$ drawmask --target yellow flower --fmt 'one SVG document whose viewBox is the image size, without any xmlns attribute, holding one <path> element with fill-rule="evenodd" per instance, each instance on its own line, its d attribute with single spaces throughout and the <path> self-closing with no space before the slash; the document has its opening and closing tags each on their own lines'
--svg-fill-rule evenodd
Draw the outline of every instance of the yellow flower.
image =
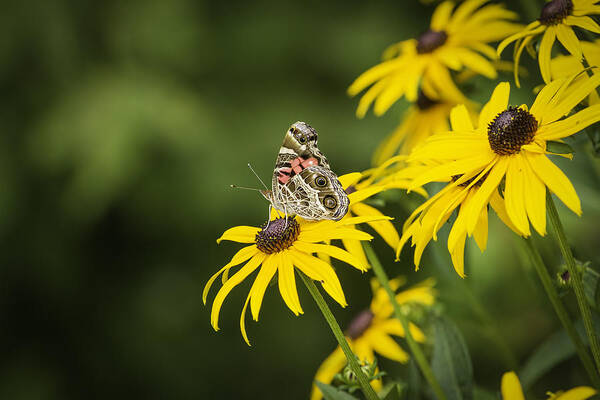
<svg viewBox="0 0 600 400">
<path fill-rule="evenodd" d="M 501 382 L 501 391 L 503 400 L 525 400 L 525 399 L 520 382 L 515 372 L 511 371 L 503 374 Z M 548 400 L 585 400 L 591 397 L 597 393 L 595 389 L 585 386 L 581 386 L 569 390 L 565 392 L 560 391 L 556 393 L 547 392 Z"/>
<path fill-rule="evenodd" d="M 457 106 L 451 113 L 452 132 L 435 135 L 411 154 L 410 160 L 423 162 L 428 160 L 438 162 L 412 181 L 412 185 L 418 187 L 430 182 L 455 180 L 450 186 L 465 186 L 463 192 L 480 185 L 465 208 L 465 219 L 455 221 L 464 225 L 469 236 L 474 233 L 485 207 L 505 176 L 506 178 L 504 193 L 507 214 L 515 229 L 524 236 L 530 236 L 529 221 L 540 235 L 546 235 L 546 211 L 545 207 L 546 187 L 576 214 L 581 215 L 580 201 L 569 179 L 547 156 L 546 141 L 556 141 L 576 133 L 600 120 L 600 105 L 590 106 L 564 119 L 600 82 L 600 73 L 590 78 L 582 74 L 577 77 L 553 81 L 542 89 L 529 110 L 525 104 L 518 107 L 508 107 L 510 88 L 508 82 L 500 83 L 494 91 L 489 102 L 484 106 L 479 116 L 478 126 L 474 129 L 465 106 Z"/>
<path fill-rule="evenodd" d="M 491 4 L 481 7 L 487 0 L 467 0 L 454 9 L 454 3 L 449 1 L 442 2 L 433 13 L 429 29 L 416 39 L 406 40 L 391 46 L 384 53 L 384 62 L 371 68 L 359 76 L 347 90 L 352 97 L 371 85 L 371 87 L 361 98 L 356 113 L 359 118 L 364 116 L 373 101 L 375 114 L 380 115 L 386 112 L 393 103 L 404 96 L 411 102 L 417 101 L 419 84 L 429 98 L 439 99 L 442 95 L 458 103 L 466 100 L 453 81 L 449 69 L 456 71 L 466 68 L 492 79 L 498 74 L 489 59 L 496 58 L 495 50 L 487 44 L 502 39 L 519 30 L 522 26 L 508 21 L 518 18 L 516 14 L 506 9 L 501 4 Z"/>
<path fill-rule="evenodd" d="M 376 353 L 391 360 L 403 363 L 408 362 L 409 356 L 393 338 L 393 336 L 405 337 L 405 333 L 401 323 L 393 315 L 393 308 L 384 289 L 382 289 L 374 278 L 371 282 L 373 297 L 370 308 L 359 313 L 351 322 L 346 331 L 347 339 L 357 357 L 362 361 L 373 363 Z M 401 304 L 417 303 L 427 305 L 432 305 L 435 299 L 434 280 L 428 279 L 419 284 L 404 290 L 396 294 L 396 300 Z M 330 383 L 336 374 L 343 369 L 347 361 L 339 345 L 334 352 L 326 358 L 318 369 L 314 380 L 324 383 Z M 409 328 L 412 335 L 418 342 L 425 342 L 425 337 L 422 331 L 415 325 L 411 323 Z M 406 280 L 402 278 L 397 278 L 390 281 L 390 285 L 394 291 L 405 284 Z M 317 387 L 313 385 L 311 400 L 318 400 L 323 397 Z M 373 381 L 372 384 L 377 391 L 381 388 L 381 381 Z"/>
<path fill-rule="evenodd" d="M 501 42 L 497 50 L 498 56 L 510 43 L 515 42 L 514 62 L 515 66 L 515 81 L 519 87 L 518 66 L 523 49 L 538 35 L 543 35 L 539 47 L 538 62 L 543 80 L 547 83 L 551 81 L 551 67 L 550 63 L 553 44 L 557 38 L 565 49 L 580 61 L 582 57 L 582 51 L 581 44 L 572 27 L 577 27 L 595 33 L 600 33 L 600 26 L 587 15 L 600 14 L 600 6 L 596 5 L 600 0 L 553 0 L 545 4 L 538 19 L 526 26 L 523 30 L 512 35 Z"/>
<path fill-rule="evenodd" d="M 382 215 L 349 218 L 338 221 L 327 220 L 314 222 L 304 220 L 299 217 L 273 218 L 261 227 L 239 226 L 228 229 L 216 242 L 226 240 L 252 244 L 238 251 L 229 262 L 209 279 L 203 291 L 203 301 L 205 305 L 209 290 L 218 276 L 223 274 L 223 285 L 218 292 L 213 302 L 211 314 L 211 323 L 214 329 L 218 331 L 218 320 L 221 307 L 229 292 L 257 269 L 259 271 L 248 295 L 241 314 L 240 325 L 243 338 L 250 346 L 245 329 L 245 313 L 249 303 L 253 319 L 257 322 L 262 301 L 266 289 L 276 272 L 278 276 L 278 284 L 280 293 L 286 305 L 296 316 L 303 313 L 298 297 L 295 276 L 295 267 L 311 278 L 321 282 L 324 290 L 344 308 L 347 304 L 341 285 L 332 267 L 327 263 L 312 255 L 318 252 L 343 261 L 362 271 L 367 270 L 367 265 L 345 250 L 333 245 L 318 243 L 335 239 L 371 240 L 371 235 L 353 228 L 353 225 L 376 220 L 391 219 Z M 244 264 L 239 271 L 229 278 L 228 274 L 230 269 L 240 264 Z"/>
<path fill-rule="evenodd" d="M 400 124 L 378 147 L 373 157 L 373 165 L 380 165 L 393 156 L 397 154 L 404 155 L 408 155 L 410 151 L 434 133 L 438 133 L 448 131 L 450 111 L 457 103 L 447 100 L 441 100 L 437 101 L 429 98 L 420 90 L 415 104 L 406 111 Z"/>
</svg>

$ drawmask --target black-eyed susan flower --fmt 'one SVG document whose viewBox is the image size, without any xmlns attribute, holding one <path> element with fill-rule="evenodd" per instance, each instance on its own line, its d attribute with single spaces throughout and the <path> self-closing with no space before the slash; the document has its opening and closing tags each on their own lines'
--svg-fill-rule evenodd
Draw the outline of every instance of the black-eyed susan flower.
<svg viewBox="0 0 600 400">
<path fill-rule="evenodd" d="M 261 227 L 239 226 L 228 229 L 217 241 L 217 244 L 224 240 L 250 244 L 237 252 L 229 262 L 209 279 L 203 291 L 203 300 L 205 304 L 210 289 L 217 277 L 223 273 L 223 285 L 219 290 L 213 302 L 211 314 L 211 323 L 214 329 L 218 330 L 218 318 L 223 302 L 232 289 L 258 269 L 258 272 L 242 310 L 240 326 L 244 340 L 249 344 L 245 326 L 245 313 L 249 303 L 253 319 L 257 322 L 263 297 L 268 285 L 277 272 L 279 291 L 287 307 L 296 315 L 303 314 L 296 289 L 295 268 L 297 268 L 309 277 L 322 283 L 323 289 L 337 302 L 343 307 L 347 305 L 343 290 L 335 272 L 329 264 L 312 255 L 317 252 L 336 258 L 349 264 L 361 271 L 365 271 L 367 266 L 347 251 L 332 245 L 319 243 L 336 239 L 370 240 L 373 236 L 351 227 L 356 224 L 390 218 L 383 216 L 375 217 L 356 217 L 338 221 L 327 220 L 315 222 L 306 221 L 298 217 L 290 217 L 286 218 L 276 217 Z M 244 264 L 234 275 L 228 277 L 229 269 Z"/>
<path fill-rule="evenodd" d="M 403 97 L 412 102 L 417 101 L 419 86 L 430 99 L 448 98 L 458 103 L 466 100 L 452 79 L 450 70 L 460 71 L 466 68 L 492 79 L 497 77 L 496 70 L 490 60 L 496 58 L 495 50 L 487 43 L 498 41 L 519 30 L 523 26 L 510 22 L 516 19 L 517 15 L 498 4 L 483 5 L 487 0 L 466 0 L 454 9 L 455 3 L 448 1 L 441 3 L 433 13 L 429 29 L 415 39 L 406 40 L 390 46 L 384 53 L 384 62 L 371 68 L 359 76 L 347 90 L 352 97 L 371 85 L 370 89 L 362 96 L 356 112 L 358 117 L 363 117 L 373 102 L 375 115 L 380 115 L 386 112 L 392 104 Z"/>
<path fill-rule="evenodd" d="M 570 180 L 547 156 L 546 144 L 569 136 L 600 120 L 600 105 L 590 106 L 565 118 L 600 82 L 600 74 L 589 78 L 584 73 L 579 76 L 553 81 L 540 91 L 530 110 L 525 104 L 518 107 L 508 107 L 510 87 L 506 82 L 499 84 L 480 113 L 477 128 L 473 126 L 465 107 L 457 107 L 451 114 L 452 132 L 432 136 L 425 144 L 414 151 L 410 157 L 412 161 L 430 161 L 439 165 L 433 165 L 413 180 L 412 185 L 420 186 L 433 181 L 448 181 L 455 178 L 454 186 L 468 183 L 465 189 L 479 186 L 470 200 L 464 207 L 465 218 L 455 222 L 465 226 L 468 234 L 472 236 L 478 225 L 483 211 L 505 177 L 505 185 L 503 193 L 507 214 L 514 228 L 523 236 L 530 236 L 530 223 L 541 236 L 546 234 L 546 214 L 545 201 L 547 188 L 577 215 L 581 215 L 580 201 Z"/>
<path fill-rule="evenodd" d="M 501 380 L 501 392 L 503 400 L 526 400 L 518 377 L 515 372 L 511 371 L 510 372 L 504 373 Z M 585 386 L 581 386 L 565 391 L 560 391 L 555 393 L 549 392 L 547 394 L 547 400 L 585 400 L 593 396 L 597 393 L 595 389 Z"/>
<path fill-rule="evenodd" d="M 427 97 L 423 91 L 419 91 L 418 97 L 416 103 L 410 107 L 404 114 L 401 122 L 397 128 L 379 145 L 373 156 L 373 164 L 377 166 L 382 164 L 396 154 L 404 155 L 408 155 L 410 151 L 434 133 L 444 132 L 449 130 L 449 120 L 450 110 L 457 104 L 449 100 L 433 100 Z"/>
<path fill-rule="evenodd" d="M 600 14 L 600 5 L 596 5 L 600 0 L 552 0 L 544 5 L 538 19 L 528 25 L 522 30 L 508 37 L 499 44 L 497 51 L 498 55 L 511 43 L 515 42 L 514 62 L 515 66 L 515 81 L 519 87 L 518 66 L 521 54 L 527 45 L 538 35 L 542 35 L 539 47 L 538 62 L 543 80 L 547 83 L 551 81 L 551 68 L 550 64 L 554 42 L 558 39 L 565 49 L 579 60 L 583 57 L 581 44 L 572 27 L 577 27 L 595 33 L 600 33 L 600 26 L 588 15 Z"/>
<path fill-rule="evenodd" d="M 371 363 L 375 360 L 375 353 L 391 360 L 403 363 L 408 361 L 409 355 L 396 341 L 393 336 L 404 337 L 405 333 L 400 321 L 393 316 L 393 307 L 386 292 L 374 278 L 371 282 L 373 297 L 370 307 L 356 315 L 349 325 L 345 333 L 348 341 L 357 357 L 361 360 Z M 435 299 L 434 280 L 428 279 L 419 284 L 405 289 L 396 294 L 396 301 L 401 305 L 415 303 L 425 305 L 432 305 Z M 336 374 L 342 370 L 347 362 L 343 353 L 339 347 L 326 358 L 318 369 L 314 380 L 324 383 L 330 383 Z M 421 330 L 414 324 L 410 322 L 409 329 L 416 341 L 425 342 L 425 336 Z M 390 281 L 390 285 L 395 292 L 407 282 L 401 277 Z M 313 385 L 311 400 L 318 400 L 323 397 L 317 387 Z M 381 382 L 376 380 L 371 382 L 375 390 L 380 390 Z"/>
</svg>

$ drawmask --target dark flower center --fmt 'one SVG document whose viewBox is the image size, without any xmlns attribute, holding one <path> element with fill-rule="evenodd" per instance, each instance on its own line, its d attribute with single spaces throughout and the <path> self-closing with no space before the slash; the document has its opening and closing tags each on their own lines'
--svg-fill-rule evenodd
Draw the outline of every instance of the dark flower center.
<svg viewBox="0 0 600 400">
<path fill-rule="evenodd" d="M 448 37 L 445 31 L 436 31 L 429 29 L 419 36 L 417 40 L 417 52 L 420 54 L 429 53 L 433 51 L 444 44 Z"/>
<path fill-rule="evenodd" d="M 290 247 L 298 237 L 300 230 L 300 226 L 296 220 L 292 218 L 278 218 L 262 225 L 261 229 L 256 235 L 256 244 L 258 249 L 267 254 L 277 253 Z"/>
<path fill-rule="evenodd" d="M 346 336 L 347 336 L 354 340 L 361 336 L 369 327 L 375 315 L 369 310 L 364 310 L 357 315 L 350 323 L 346 331 Z"/>
<path fill-rule="evenodd" d="M 529 112 L 519 108 L 513 107 L 509 107 L 508 109 L 498 114 L 492 122 L 488 126 L 488 140 L 491 148 L 496 154 L 503 155 L 511 155 L 519 152 L 522 146 L 532 142 L 538 127 L 538 121 Z"/>
<path fill-rule="evenodd" d="M 543 6 L 539 19 L 538 19 L 541 24 L 548 25 L 555 25 L 561 23 L 563 19 L 572 13 L 573 9 L 573 4 L 572 0 L 552 0 Z"/>
<path fill-rule="evenodd" d="M 424 92 L 421 90 L 419 90 L 418 95 L 417 102 L 416 100 L 417 107 L 421 110 L 426 110 L 438 104 L 438 101 L 432 99 L 426 96 Z"/>
</svg>

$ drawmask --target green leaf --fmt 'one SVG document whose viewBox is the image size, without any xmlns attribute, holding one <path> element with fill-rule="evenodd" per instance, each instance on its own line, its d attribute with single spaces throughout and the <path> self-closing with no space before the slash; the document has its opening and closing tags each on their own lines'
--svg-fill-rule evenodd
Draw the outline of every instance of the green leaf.
<svg viewBox="0 0 600 400">
<path fill-rule="evenodd" d="M 596 271 L 589 267 L 590 262 L 586 262 L 588 263 L 583 264 L 583 280 L 584 290 L 585 296 L 591 306 L 597 309 L 600 309 L 600 292 L 599 288 L 600 282 L 600 274 Z"/>
<path fill-rule="evenodd" d="M 547 144 L 547 151 L 552 153 L 559 154 L 571 154 L 575 152 L 573 148 L 570 145 L 566 143 L 555 141 L 548 141 Z"/>
<path fill-rule="evenodd" d="M 437 317 L 434 322 L 434 328 L 435 338 L 432 359 L 432 367 L 433 371 L 448 399 L 470 400 L 473 399 L 473 369 L 469 353 L 464 339 L 461 333 L 454 323 L 444 317 Z"/>
<path fill-rule="evenodd" d="M 322 393 L 325 400 L 358 400 L 357 398 L 351 395 L 346 392 L 340 390 L 333 386 L 318 381 L 314 381 L 316 385 Z"/>
</svg>

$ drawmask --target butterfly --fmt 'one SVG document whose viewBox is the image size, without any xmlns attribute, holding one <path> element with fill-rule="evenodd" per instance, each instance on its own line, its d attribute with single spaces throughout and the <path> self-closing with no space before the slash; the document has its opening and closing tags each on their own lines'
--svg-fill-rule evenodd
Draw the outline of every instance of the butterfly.
<svg viewBox="0 0 600 400">
<path fill-rule="evenodd" d="M 308 220 L 340 220 L 346 215 L 349 205 L 348 195 L 344 190 L 335 173 L 331 171 L 328 161 L 317 147 L 317 132 L 309 125 L 304 122 L 295 122 L 286 132 L 283 143 L 278 154 L 272 180 L 272 189 L 259 191 L 269 201 L 274 208 L 282 210 L 287 214 L 297 215 Z"/>
</svg>

